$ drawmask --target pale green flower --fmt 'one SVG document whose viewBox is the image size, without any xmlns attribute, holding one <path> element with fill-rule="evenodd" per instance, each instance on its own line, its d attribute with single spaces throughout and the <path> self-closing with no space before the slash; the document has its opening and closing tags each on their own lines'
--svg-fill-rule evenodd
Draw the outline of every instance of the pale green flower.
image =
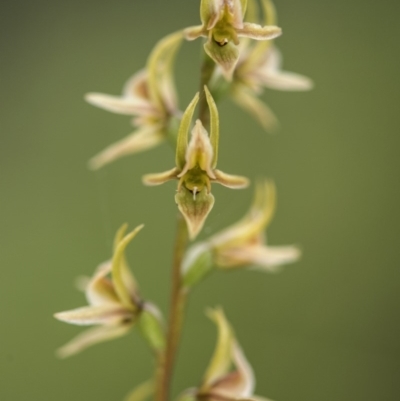
<svg viewBox="0 0 400 401">
<path fill-rule="evenodd" d="M 175 199 L 179 209 L 186 220 L 190 236 L 193 240 L 200 231 L 214 203 L 214 198 L 211 192 L 211 183 L 218 183 L 227 187 L 235 189 L 243 188 L 248 185 L 248 180 L 244 177 L 230 175 L 216 169 L 218 154 L 219 130 L 219 119 L 217 107 L 206 86 L 205 91 L 210 112 L 211 121 L 210 126 L 210 136 L 206 131 L 200 120 L 196 121 L 189 144 L 187 138 L 194 111 L 200 95 L 196 95 L 184 113 L 178 133 L 176 156 L 176 166 L 172 169 L 162 173 L 144 175 L 143 182 L 147 185 L 159 185 L 173 179 L 179 180 L 177 193 Z"/>
<path fill-rule="evenodd" d="M 221 68 L 223 73 L 228 80 L 231 79 L 233 71 L 239 58 L 239 50 L 238 46 L 240 37 L 249 38 L 257 40 L 269 40 L 281 35 L 281 29 L 276 26 L 260 26 L 260 25 L 243 21 L 247 5 L 247 0 L 201 0 L 200 13 L 202 25 L 185 29 L 185 35 L 188 40 L 193 40 L 201 36 L 207 38 L 204 48 L 206 52 Z"/>
<path fill-rule="evenodd" d="M 176 54 L 183 38 L 182 30 L 164 38 L 158 42 L 149 57 L 146 68 L 133 75 L 125 85 L 121 96 L 113 96 L 100 93 L 88 93 L 84 98 L 91 104 L 115 113 L 134 116 L 132 123 L 137 129 L 125 138 L 111 145 L 90 160 L 89 166 L 93 169 L 97 169 L 121 157 L 149 149 L 157 145 L 166 139 L 173 118 L 179 118 L 181 114 L 178 109 L 177 98 L 173 76 L 173 70 Z"/>
<path fill-rule="evenodd" d="M 265 271 L 275 271 L 282 265 L 296 261 L 301 253 L 298 247 L 293 245 L 285 246 L 271 246 L 266 243 L 265 230 L 272 218 L 275 210 L 276 197 L 274 184 L 270 181 L 258 182 L 252 207 L 242 220 L 214 235 L 205 241 L 194 245 L 186 253 L 182 269 L 184 280 L 189 282 L 188 286 L 193 286 L 192 282 L 197 282 L 210 271 L 212 264 L 221 269 L 230 269 L 247 267 L 253 269 Z"/>
<path fill-rule="evenodd" d="M 282 71 L 282 57 L 280 52 L 275 45 L 273 41 L 253 43 L 250 41 L 242 41 L 241 46 L 240 58 L 234 73 L 231 90 L 231 94 L 234 101 L 241 107 L 254 116 L 267 131 L 272 131 L 277 127 L 278 122 L 274 114 L 267 105 L 258 98 L 265 88 L 284 91 L 306 91 L 312 89 L 313 83 L 311 79 L 297 73 Z M 276 24 L 276 14 L 274 6 L 271 0 L 261 0 L 264 16 L 264 22 L 268 25 L 272 25 Z M 256 16 L 259 15 L 255 0 L 249 0 L 249 18 L 259 20 Z"/>
<path fill-rule="evenodd" d="M 180 400 L 185 400 L 230 401 L 248 400 L 267 401 L 267 399 L 259 396 L 254 395 L 255 382 L 253 370 L 242 350 L 236 338 L 232 328 L 226 318 L 222 309 L 219 308 L 208 311 L 208 315 L 217 326 L 218 332 L 218 338 L 215 350 L 199 388 L 190 389 L 183 393 Z"/>
<path fill-rule="evenodd" d="M 128 267 L 125 256 L 125 249 L 130 242 L 142 228 L 143 224 L 125 236 L 127 225 L 123 225 L 117 233 L 114 244 L 114 253 L 112 259 L 100 265 L 86 285 L 85 292 L 86 298 L 89 305 L 68 311 L 56 313 L 54 316 L 59 320 L 76 325 L 97 325 L 97 327 L 88 330 L 79 335 L 58 350 L 58 356 L 67 357 L 82 351 L 92 345 L 120 337 L 128 333 L 137 321 L 143 316 L 152 315 L 158 322 L 160 319 L 158 311 L 152 303 L 144 302 L 140 297 L 136 281 Z"/>
</svg>

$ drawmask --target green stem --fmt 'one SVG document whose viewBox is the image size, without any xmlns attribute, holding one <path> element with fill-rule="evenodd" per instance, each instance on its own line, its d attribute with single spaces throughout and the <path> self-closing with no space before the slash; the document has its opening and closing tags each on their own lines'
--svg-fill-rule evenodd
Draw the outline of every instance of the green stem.
<svg viewBox="0 0 400 401">
<path fill-rule="evenodd" d="M 209 131 L 210 114 L 207 102 L 205 97 L 204 90 L 204 85 L 208 85 L 212 77 L 215 68 L 215 64 L 213 60 L 206 54 L 204 54 L 203 65 L 202 63 L 201 72 L 200 87 L 199 89 L 202 96 L 200 97 L 198 118 L 202 121 L 203 126 Z"/>
<path fill-rule="evenodd" d="M 166 401 L 168 400 L 176 355 L 181 333 L 184 311 L 186 303 L 186 292 L 182 289 L 181 280 L 181 269 L 182 261 L 188 240 L 188 236 L 186 222 L 180 213 L 178 219 L 173 261 L 171 301 L 170 312 L 167 334 L 167 341 L 165 353 L 161 353 L 158 367 L 157 378 L 156 401 Z"/>
</svg>

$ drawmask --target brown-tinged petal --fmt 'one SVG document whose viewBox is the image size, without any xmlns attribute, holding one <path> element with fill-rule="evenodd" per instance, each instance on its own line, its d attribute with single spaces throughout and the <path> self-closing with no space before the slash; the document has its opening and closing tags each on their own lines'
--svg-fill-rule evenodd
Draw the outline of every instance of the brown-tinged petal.
<svg viewBox="0 0 400 401">
<path fill-rule="evenodd" d="M 195 108 L 199 100 L 199 94 L 198 91 L 186 109 L 184 113 L 180 124 L 177 138 L 176 155 L 176 166 L 182 170 L 186 162 L 186 156 L 188 144 L 188 134 L 191 124 Z"/>
<path fill-rule="evenodd" d="M 97 268 L 95 273 L 86 286 L 85 293 L 87 300 L 90 305 L 95 306 L 103 305 L 109 303 L 119 303 L 119 301 L 112 284 L 110 280 L 106 277 L 111 271 L 111 261 L 107 261 L 102 264 Z"/>
<path fill-rule="evenodd" d="M 128 394 L 124 400 L 125 401 L 144 401 L 151 397 L 153 394 L 155 390 L 155 385 L 153 380 L 150 380 L 145 382 L 138 386 Z"/>
<path fill-rule="evenodd" d="M 128 333 L 132 326 L 129 323 L 124 325 L 110 326 L 106 325 L 89 329 L 80 334 L 74 338 L 69 342 L 57 350 L 57 354 L 60 358 L 64 358 L 69 357 L 76 354 L 93 345 L 110 340 L 120 337 Z"/>
<path fill-rule="evenodd" d="M 246 177 L 227 174 L 219 170 L 214 170 L 215 178 L 215 182 L 232 189 L 240 189 L 245 188 L 249 185 L 249 181 Z"/>
<path fill-rule="evenodd" d="M 118 303 L 103 304 L 105 305 L 83 307 L 68 311 L 56 313 L 54 317 L 59 320 L 68 323 L 78 325 L 83 325 L 104 324 L 121 320 L 131 317 L 132 313 Z"/>
<path fill-rule="evenodd" d="M 209 365 L 204 376 L 202 385 L 200 388 L 200 392 L 206 392 L 212 388 L 216 382 L 223 378 L 229 371 L 231 363 L 231 351 L 234 338 L 231 327 L 228 322 L 221 308 L 208 310 L 207 316 L 217 325 L 218 333 L 218 338 L 215 350 Z"/>
<path fill-rule="evenodd" d="M 245 110 L 251 114 L 262 126 L 266 131 L 271 132 L 275 132 L 279 126 L 279 122 L 273 113 L 266 104 L 261 101 L 258 97 L 254 95 L 244 87 L 238 85 L 232 92 L 232 98 L 237 105 Z"/>
<path fill-rule="evenodd" d="M 178 208 L 186 220 L 190 239 L 193 240 L 201 230 L 209 213 L 212 209 L 215 200 L 213 195 L 207 192 L 206 187 L 196 194 L 194 194 L 184 186 L 182 186 L 175 196 L 175 200 L 178 206 Z"/>
<path fill-rule="evenodd" d="M 229 81 L 232 79 L 232 75 L 239 58 L 239 51 L 238 46 L 233 43 L 233 41 L 228 41 L 223 47 L 211 38 L 204 44 L 204 48 L 209 57 L 215 61 L 221 68 L 223 74 L 225 78 Z"/>
<path fill-rule="evenodd" d="M 165 134 L 156 127 L 145 127 L 138 130 L 119 141 L 109 146 L 89 161 L 89 169 L 96 170 L 122 157 L 144 151 L 156 146 L 162 142 L 165 138 Z"/>
<path fill-rule="evenodd" d="M 181 177 L 187 173 L 191 169 L 198 165 L 200 169 L 206 172 L 209 177 L 214 179 L 215 177 L 214 173 L 211 167 L 213 159 L 213 149 L 207 132 L 204 128 L 200 120 L 197 120 L 195 125 L 192 131 L 192 135 L 186 151 L 185 164 L 183 169 L 177 177 Z"/>
<path fill-rule="evenodd" d="M 213 385 L 212 392 L 225 397 L 239 399 L 246 399 L 252 396 L 255 386 L 255 382 L 253 370 L 246 358 L 240 346 L 236 340 L 233 340 L 231 350 L 231 357 L 236 370 L 228 374 L 222 379 Z"/>
<path fill-rule="evenodd" d="M 115 290 L 122 305 L 127 308 L 131 310 L 136 311 L 139 307 L 139 305 L 135 304 L 135 294 L 130 293 L 130 290 L 124 280 L 124 273 L 125 250 L 127 246 L 137 234 L 145 225 L 140 225 L 134 229 L 131 233 L 127 234 L 118 244 L 115 250 L 112 260 L 112 279 L 114 286 Z"/>
<path fill-rule="evenodd" d="M 151 115 L 155 113 L 154 107 L 148 102 L 142 99 L 135 97 L 130 98 L 124 97 L 115 96 L 99 93 L 92 92 L 85 95 L 85 100 L 92 105 L 99 107 L 108 111 L 120 114 L 129 115 Z"/>
<path fill-rule="evenodd" d="M 178 168 L 174 167 L 173 169 L 166 171 L 162 173 L 147 174 L 142 177 L 142 181 L 145 185 L 149 186 L 153 186 L 160 185 L 170 180 L 175 179 L 176 179 L 180 171 Z"/>
<path fill-rule="evenodd" d="M 237 33 L 239 37 L 247 37 L 256 40 L 270 40 L 282 35 L 282 29 L 276 26 L 262 26 L 253 23 L 245 22 L 242 29 L 237 29 Z"/>
<path fill-rule="evenodd" d="M 136 99 L 138 98 L 146 101 L 150 104 L 149 100 L 148 85 L 148 74 L 146 69 L 142 69 L 130 77 L 125 84 L 122 91 L 123 97 L 129 99 L 133 98 Z"/>
</svg>

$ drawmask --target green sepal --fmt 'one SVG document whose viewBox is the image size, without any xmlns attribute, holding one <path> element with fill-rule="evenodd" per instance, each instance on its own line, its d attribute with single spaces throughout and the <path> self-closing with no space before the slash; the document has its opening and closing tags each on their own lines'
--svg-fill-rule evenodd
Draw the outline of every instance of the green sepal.
<svg viewBox="0 0 400 401">
<path fill-rule="evenodd" d="M 186 159 L 186 151 L 188 144 L 188 133 L 192 120 L 195 108 L 199 100 L 199 93 L 196 93 L 193 99 L 185 111 L 181 121 L 179 129 L 177 138 L 176 153 L 176 166 L 181 169 L 184 167 Z"/>
<path fill-rule="evenodd" d="M 188 250 L 183 263 L 182 271 L 183 277 L 182 279 L 184 288 L 190 289 L 200 282 L 202 280 L 212 271 L 213 265 L 213 254 L 210 248 L 205 244 L 199 244 Z"/>
<path fill-rule="evenodd" d="M 183 185 L 175 196 L 175 200 L 179 209 L 186 221 L 190 238 L 193 240 L 201 230 L 208 215 L 213 207 L 215 199 L 213 195 L 207 192 L 207 188 L 204 188 L 195 195 L 184 186 Z"/>
<path fill-rule="evenodd" d="M 144 308 L 141 313 L 138 320 L 138 326 L 143 336 L 148 344 L 149 344 L 150 348 L 157 352 L 162 351 L 165 347 L 165 335 L 162 322 L 162 319 L 157 309 L 153 305 L 149 304 L 145 304 Z"/>
<path fill-rule="evenodd" d="M 211 167 L 214 168 L 216 167 L 218 158 L 219 134 L 219 116 L 217 107 L 215 102 L 207 86 L 203 86 L 206 94 L 206 97 L 210 112 L 210 140 L 213 150 L 213 158 Z"/>
</svg>

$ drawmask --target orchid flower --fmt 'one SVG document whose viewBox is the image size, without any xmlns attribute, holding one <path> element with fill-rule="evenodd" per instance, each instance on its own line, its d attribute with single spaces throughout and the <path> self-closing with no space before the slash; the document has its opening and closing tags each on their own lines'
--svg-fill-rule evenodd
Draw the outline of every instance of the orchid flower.
<svg viewBox="0 0 400 401">
<path fill-rule="evenodd" d="M 90 160 L 89 165 L 91 169 L 98 169 L 109 163 L 124 156 L 143 151 L 153 147 L 165 140 L 168 134 L 172 119 L 180 116 L 178 109 L 176 92 L 173 77 L 173 69 L 176 54 L 183 38 L 182 31 L 167 36 L 157 43 L 149 57 L 146 68 L 133 75 L 124 86 L 121 96 L 113 96 L 100 93 L 89 93 L 84 97 L 90 104 L 115 113 L 134 116 L 132 123 L 137 129 L 125 138 L 111 145 Z"/>
<path fill-rule="evenodd" d="M 190 126 L 195 108 L 199 99 L 199 93 L 196 94 L 183 115 L 178 135 L 176 153 L 176 166 L 172 169 L 162 173 L 144 175 L 143 180 L 144 184 L 152 186 L 162 184 L 173 179 L 179 180 L 177 193 L 175 199 L 179 209 L 186 220 L 190 236 L 193 240 L 200 231 L 214 203 L 214 197 L 211 193 L 211 183 L 214 182 L 235 189 L 245 188 L 248 184 L 247 178 L 240 176 L 233 176 L 216 169 L 218 154 L 219 130 L 219 119 L 217 107 L 207 87 L 205 87 L 207 101 L 210 111 L 210 136 L 206 131 L 200 120 L 196 121 L 189 144 L 187 139 Z"/>
<path fill-rule="evenodd" d="M 260 25 L 243 21 L 247 5 L 247 0 L 202 0 L 200 8 L 201 26 L 190 27 L 185 30 L 186 39 L 193 40 L 201 36 L 207 38 L 204 48 L 209 57 L 215 61 L 220 66 L 225 77 L 230 80 L 239 57 L 239 37 L 249 38 L 257 40 L 269 40 L 281 35 L 281 29 L 276 26 L 260 26 Z"/>
<path fill-rule="evenodd" d="M 219 308 L 208 311 L 208 315 L 217 326 L 218 332 L 218 338 L 216 347 L 212 358 L 204 376 L 201 384 L 198 388 L 186 390 L 180 400 L 232 401 L 247 400 L 267 401 L 267 399 L 254 395 L 255 380 L 253 370 L 242 350 L 235 336 L 232 328 L 226 318 L 222 309 Z"/>
<path fill-rule="evenodd" d="M 96 325 L 99 326 L 88 330 L 79 335 L 58 350 L 58 356 L 67 357 L 75 354 L 94 344 L 120 337 L 128 333 L 139 318 L 145 315 L 148 320 L 150 315 L 158 319 L 158 312 L 154 305 L 147 302 L 143 302 L 139 294 L 138 287 L 135 279 L 128 267 L 125 256 L 125 248 L 143 227 L 143 224 L 125 236 L 127 225 L 123 225 L 116 235 L 114 245 L 114 254 L 112 259 L 101 264 L 96 270 L 92 278 L 88 281 L 85 291 L 86 298 L 89 305 L 75 309 L 54 314 L 56 318 L 67 323 L 78 325 Z"/>
<path fill-rule="evenodd" d="M 282 71 L 282 57 L 280 52 L 272 41 L 253 43 L 247 41 L 242 43 L 242 47 L 239 60 L 235 70 L 232 83 L 231 94 L 233 99 L 237 104 L 255 117 L 266 131 L 272 131 L 277 127 L 278 122 L 272 111 L 258 97 L 262 92 L 264 88 L 285 91 L 306 91 L 312 89 L 313 83 L 311 79 L 297 73 Z M 272 25 L 276 24 L 276 14 L 274 6 L 271 0 L 261 0 L 264 16 L 264 23 L 268 25 Z M 254 20 L 258 14 L 255 0 L 249 0 L 249 9 L 248 17 Z M 223 69 L 220 74 L 224 74 Z"/>
</svg>

